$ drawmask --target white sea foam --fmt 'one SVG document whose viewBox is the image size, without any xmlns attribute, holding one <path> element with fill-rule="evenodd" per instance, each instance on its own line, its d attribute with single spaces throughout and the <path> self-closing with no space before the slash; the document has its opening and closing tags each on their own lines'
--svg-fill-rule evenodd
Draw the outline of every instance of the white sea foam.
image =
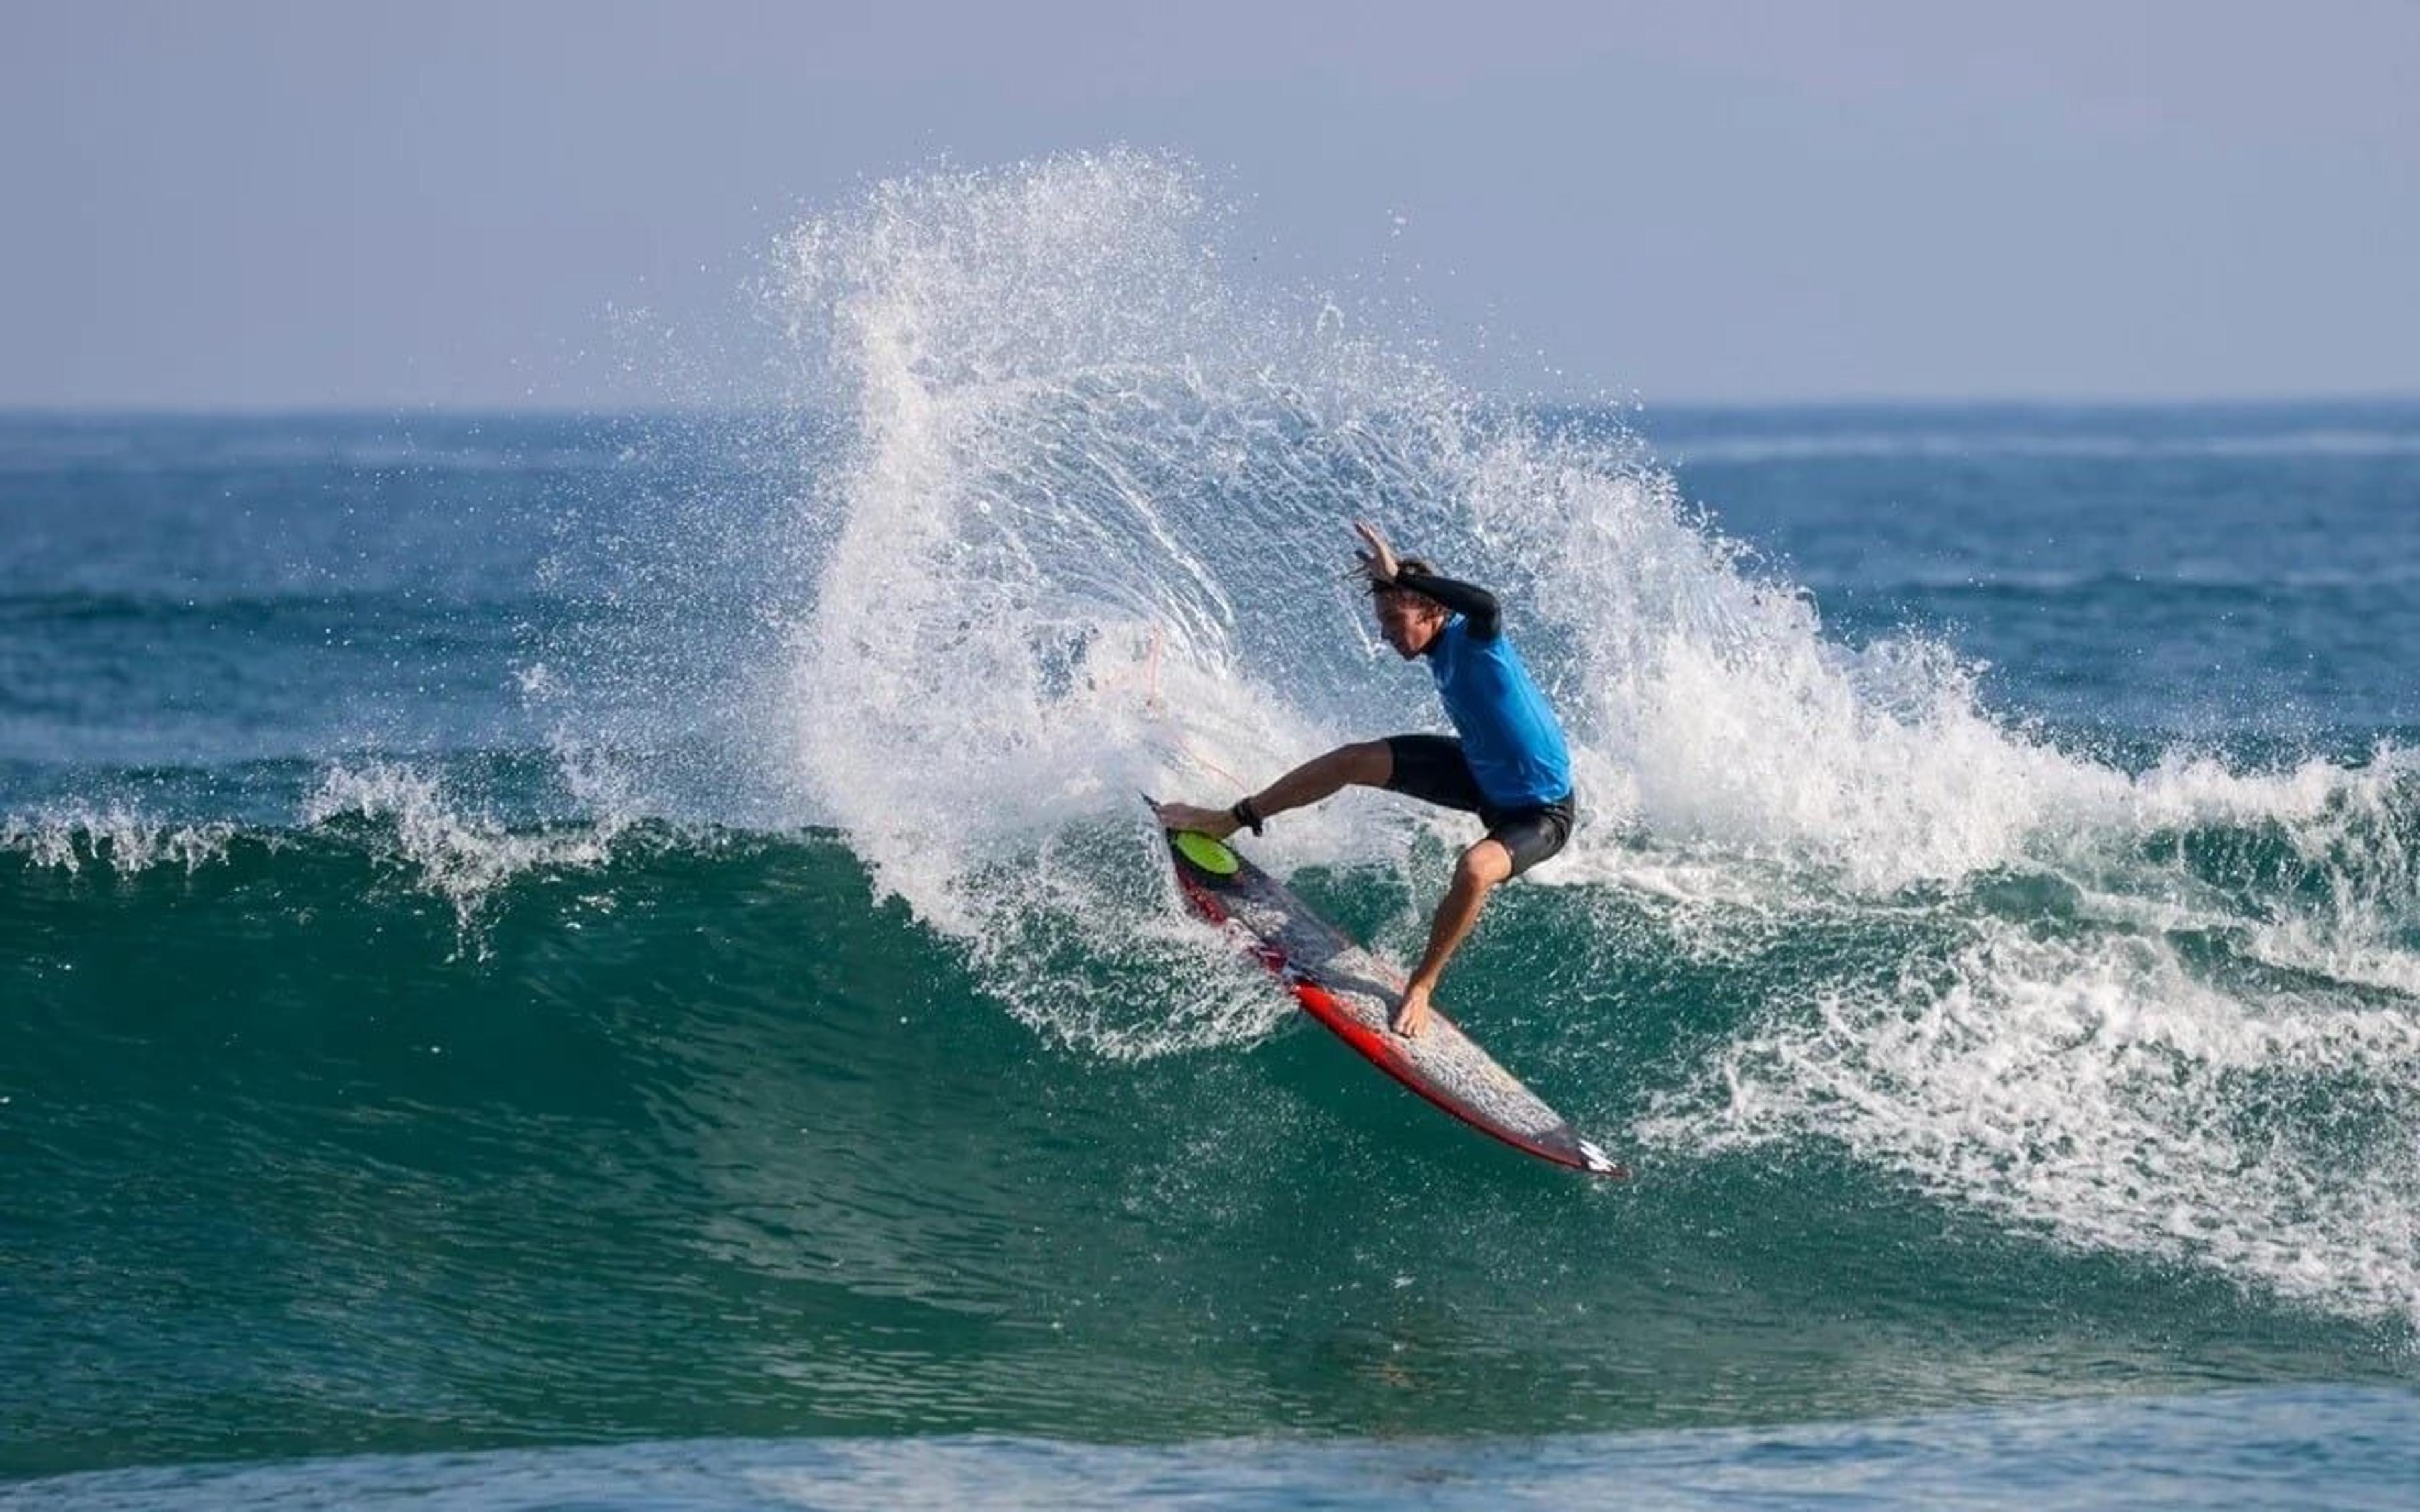
<svg viewBox="0 0 2420 1512">
<path fill-rule="evenodd" d="M 2320 995 L 2272 992 L 2255 998 L 2212 988 L 2155 935 L 2036 939 L 2021 924 L 1986 923 L 1947 961 L 1913 962 L 1893 991 L 1856 997 L 1819 989 L 1803 1011 L 1779 1012 L 1726 1050 L 1718 1066 L 1722 1095 L 1707 1103 L 1678 1093 L 1640 1131 L 1657 1142 L 1694 1149 L 1820 1135 L 1961 1202 L 2002 1212 L 2067 1242 L 2202 1264 L 2294 1298 L 2420 1321 L 2420 1268 L 2412 1215 L 2420 1211 L 2420 1168 L 2409 1133 L 2420 1112 L 2420 1023 L 2405 1007 L 2352 1008 Z"/>
<path fill-rule="evenodd" d="M 564 829 L 516 831 L 447 789 L 441 779 L 399 764 L 375 761 L 355 764 L 334 764 L 322 772 L 319 787 L 304 801 L 300 817 L 305 826 L 320 826 L 349 820 L 367 822 L 390 837 L 390 858 L 407 867 L 420 884 L 451 903 L 466 937 L 473 932 L 481 903 L 500 887 L 533 872 L 587 869 L 604 865 L 628 822 L 613 815 Z"/>
<path fill-rule="evenodd" d="M 1295 630 L 1284 601 L 1311 588 L 1330 600 L 1326 629 L 1351 607 L 1329 567 L 1254 577 L 1244 565 L 1298 547 L 1309 524 L 1286 499 L 1285 468 L 1337 463 L 1269 444 L 1279 432 L 1335 436 L 1338 406 L 1377 359 L 1313 318 L 1295 328 L 1237 301 L 1202 245 L 1200 202 L 1184 174 L 1153 159 L 1073 158 L 1005 174 L 947 176 L 884 186 L 861 210 L 803 226 L 785 247 L 784 307 L 829 360 L 830 396 L 858 418 L 857 455 L 817 501 L 839 523 L 797 647 L 798 756 L 814 808 L 845 827 L 877 884 L 988 961 L 1018 941 L 1017 965 L 990 980 L 1037 1027 L 1140 1054 L 1264 1031 L 1271 999 L 1147 922 L 1166 913 L 1164 869 L 1061 842 L 1069 827 L 1107 821 L 1136 835 L 1139 790 L 1214 792 L 1311 755 L 1337 737 L 1311 702 L 1281 695 L 1243 671 L 1253 638 Z M 1063 971 L 1034 971 L 1035 941 L 1075 944 Z M 1174 1030 L 1155 978 L 1176 980 Z"/>
<path fill-rule="evenodd" d="M 40 812 L 0 816 L 0 850 L 24 856 L 37 865 L 77 873 L 88 868 L 129 876 L 164 866 L 179 868 L 189 874 L 224 857 L 237 827 L 223 821 L 194 823 L 158 820 L 123 806 L 95 807 L 76 804 Z"/>
<path fill-rule="evenodd" d="M 1635 443 L 1547 429 L 1477 401 L 1325 301 L 1256 287 L 1232 272 L 1192 177 L 1160 159 L 1112 153 L 892 182 L 788 239 L 774 289 L 812 379 L 806 398 L 845 415 L 853 439 L 819 478 L 804 529 L 830 543 L 789 648 L 794 735 L 775 755 L 863 858 L 880 889 L 963 945 L 992 992 L 1038 1030 L 1110 1056 L 1147 1055 L 1255 1037 L 1280 1017 L 1275 995 L 1182 926 L 1134 791 L 1223 802 L 1334 742 L 1438 724 L 1425 676 L 1381 646 L 1345 574 L 1355 517 L 1505 595 L 1515 636 L 1572 734 L 1586 810 L 1575 842 L 1540 882 L 1640 891 L 1701 943 L 1745 920 L 1773 932 L 1807 908 L 1936 914 L 1948 936 L 1884 991 L 1830 979 L 1818 962 L 1720 1057 L 1733 1095 L 1674 1090 L 1648 1132 L 1676 1144 L 1815 1136 L 2063 1240 L 2197 1260 L 2296 1295 L 2363 1310 L 2411 1310 L 2415 1187 L 2410 1146 L 2299 1117 L 2273 1084 L 2337 1090 L 2420 1113 L 2408 997 L 2419 964 L 2409 842 L 2420 830 L 2420 775 L 2401 753 L 2257 772 L 2183 754 L 2134 773 L 2010 727 L 1978 702 L 1976 670 L 1941 643 L 1908 636 L 1852 648 L 1825 636 L 1817 605 L 1695 514 Z M 1310 859 L 1402 863 L 1406 809 L 1365 795 L 1283 818 L 1255 853 L 1278 871 Z M 2040 878 L 2075 911 L 2054 930 L 1999 917 L 1963 890 L 1999 874 Z M 2205 969 L 2179 941 L 2191 929 L 2243 942 L 2242 955 L 2319 974 L 2299 987 Z M 2202 855 L 2215 831 L 2242 855 Z"/>
</svg>

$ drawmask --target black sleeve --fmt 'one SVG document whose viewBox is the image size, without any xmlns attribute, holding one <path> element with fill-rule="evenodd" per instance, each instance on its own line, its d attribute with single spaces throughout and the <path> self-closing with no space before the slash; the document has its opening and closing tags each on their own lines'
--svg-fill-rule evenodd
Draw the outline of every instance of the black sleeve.
<svg viewBox="0 0 2420 1512">
<path fill-rule="evenodd" d="M 1399 571 L 1394 579 L 1399 586 L 1443 603 L 1449 609 L 1465 615 L 1474 635 L 1481 639 L 1493 639 L 1500 631 L 1500 607 L 1497 598 L 1486 590 L 1464 582 L 1416 571 Z"/>
</svg>

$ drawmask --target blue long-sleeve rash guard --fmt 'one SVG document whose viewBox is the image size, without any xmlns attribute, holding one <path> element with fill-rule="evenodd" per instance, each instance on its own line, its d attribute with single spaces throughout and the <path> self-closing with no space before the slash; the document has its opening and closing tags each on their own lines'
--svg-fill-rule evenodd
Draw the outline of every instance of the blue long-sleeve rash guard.
<svg viewBox="0 0 2420 1512">
<path fill-rule="evenodd" d="M 1551 804 L 1570 795 L 1573 786 L 1568 748 L 1560 726 L 1501 628 L 1501 609 L 1494 594 L 1475 586 L 1419 571 L 1398 571 L 1394 583 L 1442 603 L 1453 615 L 1423 655 L 1428 661 L 1449 717 L 1462 740 L 1465 758 L 1489 804 L 1506 810 Z"/>
</svg>

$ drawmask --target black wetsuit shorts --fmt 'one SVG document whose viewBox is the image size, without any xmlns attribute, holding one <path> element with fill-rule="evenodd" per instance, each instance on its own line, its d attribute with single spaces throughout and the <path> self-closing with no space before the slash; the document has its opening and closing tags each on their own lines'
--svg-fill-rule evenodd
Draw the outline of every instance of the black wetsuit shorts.
<svg viewBox="0 0 2420 1512">
<path fill-rule="evenodd" d="M 1571 793 L 1544 805 L 1497 810 L 1485 799 L 1455 737 L 1433 734 L 1405 734 L 1387 738 L 1392 766 L 1387 788 L 1432 804 L 1478 814 L 1489 836 L 1507 848 L 1515 876 L 1557 853 L 1567 843 L 1575 814 Z"/>
</svg>

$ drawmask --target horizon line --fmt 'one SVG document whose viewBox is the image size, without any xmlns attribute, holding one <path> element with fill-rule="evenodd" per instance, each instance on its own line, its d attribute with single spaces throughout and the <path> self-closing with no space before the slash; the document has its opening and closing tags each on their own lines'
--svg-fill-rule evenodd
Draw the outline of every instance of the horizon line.
<svg viewBox="0 0 2420 1512">
<path fill-rule="evenodd" d="M 2184 396 L 1857 395 L 1745 398 L 1610 396 L 1522 396 L 1512 407 L 1526 409 L 1588 409 L 1651 414 L 1660 411 L 1806 412 L 1871 410 L 2125 411 L 2420 407 L 2420 390 L 2207 394 Z M 54 404 L 0 402 L 0 419 L 93 420 L 107 419 L 226 420 L 421 418 L 471 420 L 504 417 L 538 419 L 720 418 L 819 412 L 814 406 L 758 405 L 477 403 L 422 400 L 384 403 L 278 403 L 208 405 L 148 402 Z"/>
</svg>

